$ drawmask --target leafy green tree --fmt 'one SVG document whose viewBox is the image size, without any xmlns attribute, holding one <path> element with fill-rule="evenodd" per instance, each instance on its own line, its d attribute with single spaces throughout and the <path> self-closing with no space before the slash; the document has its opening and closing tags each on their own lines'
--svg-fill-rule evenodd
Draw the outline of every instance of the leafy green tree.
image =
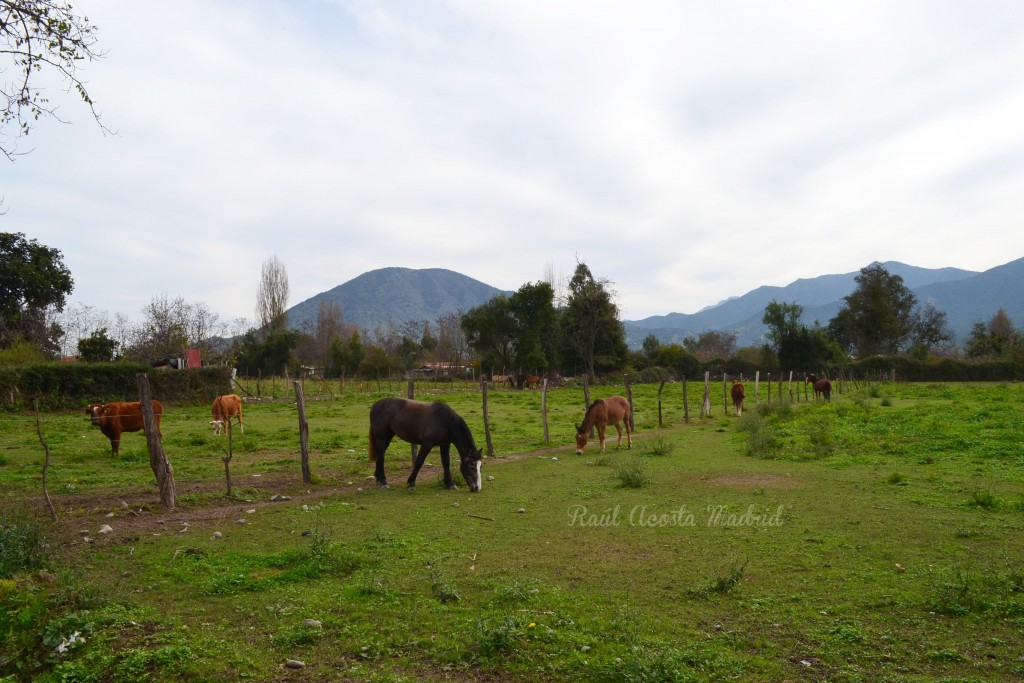
<svg viewBox="0 0 1024 683">
<path fill-rule="evenodd" d="M 653 334 L 649 334 L 643 339 L 642 346 L 643 354 L 647 359 L 652 360 L 656 357 L 661 346 L 660 340 Z"/>
<path fill-rule="evenodd" d="M 36 346 L 48 355 L 54 355 L 61 330 L 47 320 L 47 310 L 50 306 L 57 311 L 63 310 L 67 295 L 71 293 L 74 284 L 69 270 L 64 264 L 59 250 L 45 246 L 21 233 L 0 233 L 0 349 L 9 347 L 15 340 L 22 339 Z"/>
<path fill-rule="evenodd" d="M 509 311 L 515 321 L 515 330 L 513 342 L 514 354 L 513 366 L 520 371 L 534 370 L 542 372 L 556 364 L 558 349 L 559 330 L 557 313 L 554 306 L 554 291 L 550 283 L 542 281 L 531 284 L 525 284 L 509 298 Z"/>
<path fill-rule="evenodd" d="M 577 354 L 589 378 L 593 381 L 597 369 L 610 370 L 622 368 L 628 356 L 624 327 L 618 317 L 619 312 L 609 288 L 610 282 L 604 279 L 596 280 L 585 263 L 578 263 L 574 274 L 569 283 L 566 306 L 562 313 L 561 325 L 565 341 L 571 351 Z"/>
<path fill-rule="evenodd" d="M 254 331 L 250 331 L 244 336 L 238 355 L 237 366 L 245 374 L 254 376 L 258 372 L 267 375 L 283 374 L 290 364 L 292 351 L 295 347 L 298 339 L 298 333 L 291 330 L 276 330 L 267 335 L 266 340 L 261 340 Z"/>
<path fill-rule="evenodd" d="M 47 86 L 52 86 L 51 75 L 62 81 L 67 91 L 75 91 L 104 131 L 92 99 L 78 73 L 79 65 L 103 56 L 96 49 L 95 27 L 90 24 L 87 18 L 78 14 L 70 3 L 60 0 L 3 0 L 0 4 L 0 56 L 9 66 L 0 65 L 5 81 L 0 93 L 0 141 L 29 135 L 30 128 L 41 118 L 59 118 L 56 113 L 59 106 L 50 102 L 46 93 Z M 18 154 L 16 147 L 0 142 L 0 151 L 10 159 Z M 16 133 L 6 133 L 10 129 L 16 129 Z"/>
<path fill-rule="evenodd" d="M 692 379 L 699 375 L 701 366 L 700 361 L 680 344 L 672 343 L 664 345 L 660 345 L 654 356 L 654 365 L 671 370 L 679 376 L 685 376 Z"/>
<path fill-rule="evenodd" d="M 845 304 L 828 324 L 829 335 L 847 349 L 855 349 L 860 358 L 875 355 L 895 355 L 906 342 L 914 331 L 916 298 L 904 283 L 902 277 L 891 274 L 878 262 L 862 268 L 855 280 L 857 286 L 854 292 L 844 298 Z"/>
<path fill-rule="evenodd" d="M 392 366 L 392 360 L 382 348 L 375 346 L 371 346 L 366 349 L 364 357 L 359 366 L 359 374 L 365 377 L 374 378 L 389 377 Z"/>
<path fill-rule="evenodd" d="M 804 308 L 796 302 L 790 303 L 781 303 L 773 299 L 766 307 L 761 322 L 766 325 L 768 329 L 766 337 L 778 354 L 786 340 L 796 335 L 802 327 L 800 321 Z"/>
<path fill-rule="evenodd" d="M 463 314 L 461 324 L 468 345 L 479 357 L 483 368 L 491 368 L 492 372 L 507 371 L 514 368 L 517 325 L 508 297 L 499 295 Z"/>
<path fill-rule="evenodd" d="M 337 336 L 331 341 L 330 358 L 330 368 L 331 374 L 337 376 L 343 373 L 348 377 L 354 376 L 358 373 L 360 365 L 365 357 L 365 351 L 358 330 L 354 330 L 348 340 L 344 341 Z"/>
<path fill-rule="evenodd" d="M 972 358 L 1000 358 L 1006 356 L 1019 345 L 1021 335 L 1014 329 L 1011 319 L 1001 307 L 994 316 L 987 322 L 975 322 L 966 345 L 966 354 Z"/>
<path fill-rule="evenodd" d="M 87 362 L 109 362 L 113 360 L 117 350 L 118 342 L 107 337 L 107 328 L 102 328 L 93 332 L 89 337 L 79 340 L 78 345 L 78 352 L 81 359 Z"/>
</svg>

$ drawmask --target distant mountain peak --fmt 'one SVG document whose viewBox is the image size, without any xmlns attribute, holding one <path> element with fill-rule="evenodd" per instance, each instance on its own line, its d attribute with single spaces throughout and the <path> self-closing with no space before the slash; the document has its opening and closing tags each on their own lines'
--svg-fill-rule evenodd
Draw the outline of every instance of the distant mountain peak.
<svg viewBox="0 0 1024 683">
<path fill-rule="evenodd" d="M 365 330 L 371 330 L 380 325 L 427 321 L 435 323 L 441 314 L 470 310 L 504 291 L 451 270 L 440 268 L 415 269 L 400 267 L 385 267 L 363 273 L 346 282 L 306 300 L 287 310 L 290 328 L 300 330 L 315 326 L 320 301 L 335 302 L 341 306 L 343 322 L 356 325 Z"/>
</svg>

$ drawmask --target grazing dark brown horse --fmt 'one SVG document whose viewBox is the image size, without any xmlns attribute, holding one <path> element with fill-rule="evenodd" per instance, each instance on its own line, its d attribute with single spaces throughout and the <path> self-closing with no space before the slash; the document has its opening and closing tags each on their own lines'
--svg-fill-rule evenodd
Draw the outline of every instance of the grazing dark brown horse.
<svg viewBox="0 0 1024 683">
<path fill-rule="evenodd" d="M 812 374 L 807 374 L 805 378 L 805 385 L 811 382 L 814 395 L 816 401 L 820 395 L 824 397 L 824 400 L 830 402 L 831 384 L 829 380 L 822 378 L 820 379 Z"/>
<path fill-rule="evenodd" d="M 369 452 L 370 460 L 376 462 L 375 477 L 378 485 L 386 488 L 388 484 L 384 470 L 384 455 L 393 437 L 397 436 L 401 439 L 420 446 L 412 471 L 407 482 L 409 490 L 414 490 L 416 477 L 429 452 L 435 445 L 439 447 L 444 473 L 444 485 L 450 489 L 457 488 L 453 482 L 450 471 L 450 448 L 453 443 L 460 455 L 460 471 L 471 492 L 478 492 L 482 486 L 480 470 L 482 453 L 476 446 L 472 435 L 464 419 L 444 402 L 423 402 L 394 397 L 377 400 L 370 411 Z"/>
<path fill-rule="evenodd" d="M 600 452 L 604 453 L 606 425 L 614 424 L 618 434 L 617 449 L 621 448 L 622 430 L 620 423 L 624 424 L 627 440 L 627 448 L 631 448 L 630 421 L 630 404 L 626 398 L 617 395 L 602 399 L 597 399 L 587 408 L 582 425 L 576 425 L 576 453 L 581 455 L 588 440 L 589 431 L 596 426 L 600 445 Z"/>
<path fill-rule="evenodd" d="M 734 412 L 735 416 L 740 416 L 742 412 L 745 395 L 745 390 L 743 384 L 738 380 L 732 380 L 731 396 L 734 406 Z"/>
</svg>

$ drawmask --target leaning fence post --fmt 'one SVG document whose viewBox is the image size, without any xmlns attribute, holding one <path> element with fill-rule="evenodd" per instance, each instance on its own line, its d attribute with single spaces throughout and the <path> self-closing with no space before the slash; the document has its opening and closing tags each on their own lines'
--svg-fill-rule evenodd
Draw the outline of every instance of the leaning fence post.
<svg viewBox="0 0 1024 683">
<path fill-rule="evenodd" d="M 176 504 L 173 471 L 171 465 L 163 448 L 153 410 L 152 401 L 148 377 L 145 373 L 140 373 L 137 378 L 140 403 L 151 466 L 154 472 L 160 491 L 161 503 L 168 508 L 174 508 Z"/>
<path fill-rule="evenodd" d="M 300 381 L 294 381 L 293 384 L 296 395 L 298 412 L 300 441 L 301 461 L 301 465 L 303 482 L 308 484 L 312 482 L 309 461 L 308 436 L 308 423 L 305 412 L 303 391 Z"/>
</svg>

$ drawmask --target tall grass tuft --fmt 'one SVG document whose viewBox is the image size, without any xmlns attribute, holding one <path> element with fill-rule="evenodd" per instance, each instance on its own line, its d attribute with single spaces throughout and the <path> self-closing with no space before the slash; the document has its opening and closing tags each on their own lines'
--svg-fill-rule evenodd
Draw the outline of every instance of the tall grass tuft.
<svg viewBox="0 0 1024 683">
<path fill-rule="evenodd" d="M 16 508 L 5 512 L 0 520 L 0 578 L 9 578 L 20 572 L 28 571 L 42 567 L 47 558 L 47 546 L 41 526 L 28 515 L 27 511 Z"/>
<path fill-rule="evenodd" d="M 651 481 L 642 464 L 637 460 L 632 460 L 619 466 L 615 472 L 615 476 L 621 487 L 626 488 L 638 489 L 648 485 Z"/>
<path fill-rule="evenodd" d="M 644 443 L 641 447 L 639 454 L 647 456 L 665 456 L 670 455 L 674 448 L 674 444 L 662 437 L 658 437 Z"/>
<path fill-rule="evenodd" d="M 976 490 L 971 492 L 968 505 L 990 510 L 998 509 L 1001 505 L 1000 499 L 991 490 Z"/>
<path fill-rule="evenodd" d="M 819 413 L 812 416 L 807 422 L 805 428 L 805 433 L 810 443 L 811 451 L 815 458 L 823 458 L 834 454 L 836 450 L 836 445 L 834 419 L 829 413 Z"/>
<path fill-rule="evenodd" d="M 698 597 L 706 597 L 713 594 L 727 594 L 734 590 L 742 581 L 747 564 L 747 561 L 740 564 L 734 562 L 729 571 L 724 574 L 713 577 L 706 585 L 697 589 L 688 591 L 690 595 Z"/>
<path fill-rule="evenodd" d="M 748 456 L 764 459 L 772 459 L 777 458 L 782 449 L 783 441 L 775 424 L 759 411 L 751 411 L 744 414 L 740 419 L 738 430 L 745 435 L 746 441 L 745 451 Z"/>
</svg>

